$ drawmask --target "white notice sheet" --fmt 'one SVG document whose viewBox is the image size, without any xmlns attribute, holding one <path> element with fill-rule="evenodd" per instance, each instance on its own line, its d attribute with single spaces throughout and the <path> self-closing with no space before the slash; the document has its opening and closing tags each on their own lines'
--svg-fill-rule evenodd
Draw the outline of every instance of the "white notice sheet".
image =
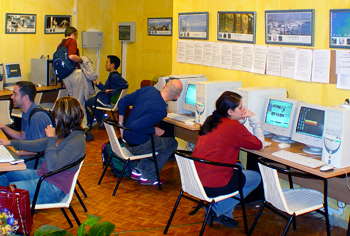
<svg viewBox="0 0 350 236">
<path fill-rule="evenodd" d="M 295 61 L 296 53 L 297 49 L 295 48 L 282 47 L 281 54 L 281 77 L 292 78 L 294 77 Z"/>
<path fill-rule="evenodd" d="M 186 61 L 186 41 L 184 40 L 178 40 L 177 43 L 177 62 L 180 62 L 185 63 Z"/>
<path fill-rule="evenodd" d="M 308 81 L 309 83 L 311 78 L 312 58 L 312 50 L 306 49 L 297 49 L 296 58 L 296 64 L 294 74 L 294 79 L 304 81 Z"/>
<path fill-rule="evenodd" d="M 214 42 L 213 44 L 212 53 L 212 66 L 215 67 L 221 67 L 221 55 L 222 47 L 222 43 L 218 42 Z"/>
<path fill-rule="evenodd" d="M 314 82 L 329 83 L 330 60 L 330 51 L 328 50 L 313 50 L 312 74 L 311 81 Z"/>
<path fill-rule="evenodd" d="M 194 64 L 201 65 L 202 65 L 203 53 L 203 41 L 194 41 Z"/>
<path fill-rule="evenodd" d="M 255 45 L 254 50 L 253 62 L 252 71 L 253 73 L 264 74 L 265 74 L 266 57 L 267 51 L 267 46 L 263 45 Z"/>
<path fill-rule="evenodd" d="M 206 66 L 212 66 L 212 47 L 213 43 L 211 42 L 204 42 L 203 45 L 203 55 L 202 64 Z"/>
<path fill-rule="evenodd" d="M 221 59 L 222 64 L 222 68 L 227 69 L 232 69 L 232 43 L 222 43 L 222 51 L 221 55 L 222 61 Z"/>
<path fill-rule="evenodd" d="M 346 50 L 336 50 L 336 74 L 350 74 L 350 51 Z"/>
<path fill-rule="evenodd" d="M 337 81 L 336 88 L 343 89 L 345 89 L 350 90 L 350 75 L 343 75 L 339 74 L 341 75 L 337 75 Z"/>
<path fill-rule="evenodd" d="M 253 55 L 254 49 L 254 45 L 252 44 L 243 44 L 242 61 L 242 71 L 244 71 L 251 72 L 252 70 Z"/>
<path fill-rule="evenodd" d="M 242 44 L 238 44 L 234 43 L 233 45 L 232 43 L 232 69 L 235 70 L 241 71 L 242 69 L 242 60 L 243 46 Z"/>
<path fill-rule="evenodd" d="M 281 62 L 281 47 L 272 46 L 268 46 L 267 60 L 266 73 L 267 75 L 280 76 L 281 66 L 280 68 Z"/>
<path fill-rule="evenodd" d="M 194 41 L 186 41 L 186 63 L 193 64 L 194 62 Z"/>
</svg>

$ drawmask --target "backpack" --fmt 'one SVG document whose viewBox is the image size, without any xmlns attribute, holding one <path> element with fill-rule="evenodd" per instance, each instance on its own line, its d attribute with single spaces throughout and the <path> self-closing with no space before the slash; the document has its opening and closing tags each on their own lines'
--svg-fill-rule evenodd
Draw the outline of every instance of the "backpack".
<svg viewBox="0 0 350 236">
<path fill-rule="evenodd" d="M 60 47 L 59 47 L 53 55 L 53 62 L 52 64 L 54 71 L 58 78 L 59 82 L 63 79 L 70 75 L 75 69 L 76 67 L 76 63 L 70 59 L 68 57 L 68 49 L 64 46 L 65 42 L 70 38 L 64 40 Z"/>
<path fill-rule="evenodd" d="M 111 169 L 114 176 L 120 177 L 125 163 L 119 159 L 115 157 L 113 159 L 112 157 L 112 153 L 113 153 L 109 140 L 107 143 L 102 144 L 101 151 L 102 156 L 103 166 L 105 166 L 108 159 L 111 158 L 112 158 L 111 163 L 110 164 Z M 136 167 L 137 163 L 137 161 L 131 161 L 128 166 L 124 174 L 124 177 L 130 177 L 131 175 L 132 170 Z M 122 146 L 125 144 L 121 144 Z"/>
<path fill-rule="evenodd" d="M 55 120 L 51 112 L 46 110 L 41 107 L 37 107 L 39 108 L 34 108 L 31 112 L 29 116 L 29 124 L 30 126 L 30 122 L 33 115 L 37 112 L 45 112 L 49 117 L 51 121 L 53 127 L 55 127 Z"/>
</svg>

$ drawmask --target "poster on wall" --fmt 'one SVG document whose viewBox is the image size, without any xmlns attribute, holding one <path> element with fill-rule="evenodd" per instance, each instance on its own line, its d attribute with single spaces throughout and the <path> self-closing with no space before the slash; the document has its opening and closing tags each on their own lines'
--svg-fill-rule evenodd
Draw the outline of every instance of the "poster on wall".
<svg viewBox="0 0 350 236">
<path fill-rule="evenodd" d="M 45 29 L 44 33 L 47 34 L 60 34 L 64 33 L 67 27 L 71 26 L 71 16 L 69 15 L 45 15 Z"/>
<path fill-rule="evenodd" d="M 31 14 L 11 13 L 6 13 L 5 22 L 6 23 L 5 28 L 5 33 L 8 34 L 35 34 L 36 32 L 36 14 Z"/>
<path fill-rule="evenodd" d="M 172 34 L 172 18 L 148 18 L 147 22 L 148 24 L 148 35 L 157 36 L 171 36 Z"/>
<path fill-rule="evenodd" d="M 265 40 L 266 44 L 283 44 L 294 45 L 313 46 L 314 42 L 314 10 L 310 9 L 311 10 L 292 10 L 270 11 L 265 11 Z"/>
<path fill-rule="evenodd" d="M 350 9 L 331 9 L 330 12 L 330 16 L 329 43 L 329 47 L 332 48 L 350 48 Z"/>
<path fill-rule="evenodd" d="M 209 28 L 208 19 L 208 12 L 197 12 L 195 13 L 179 13 L 179 38 L 184 39 L 208 39 L 208 26 Z"/>
<path fill-rule="evenodd" d="M 217 21 L 218 26 L 217 29 L 217 40 L 241 42 L 250 43 L 255 43 L 255 29 L 256 21 L 255 12 L 218 12 Z"/>
</svg>

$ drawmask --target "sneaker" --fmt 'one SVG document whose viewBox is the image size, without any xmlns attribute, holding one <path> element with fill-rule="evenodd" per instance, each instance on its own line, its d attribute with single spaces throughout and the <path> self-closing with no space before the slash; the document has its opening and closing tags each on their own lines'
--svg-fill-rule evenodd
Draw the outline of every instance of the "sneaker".
<svg viewBox="0 0 350 236">
<path fill-rule="evenodd" d="M 97 121 L 94 119 L 91 125 L 91 127 L 93 127 L 97 125 Z"/>
<path fill-rule="evenodd" d="M 90 141 L 94 139 L 94 137 L 87 128 L 83 130 L 85 131 L 84 132 L 86 141 Z"/>
<path fill-rule="evenodd" d="M 139 180 L 141 175 L 143 174 L 139 171 L 135 169 L 132 171 L 130 178 L 131 176 L 131 179 Z"/>
<path fill-rule="evenodd" d="M 104 123 L 102 121 L 98 126 L 99 129 L 104 129 Z"/>
<path fill-rule="evenodd" d="M 238 227 L 238 222 L 233 219 L 223 215 L 222 215 L 218 217 L 215 217 L 214 222 L 222 225 L 229 228 L 234 228 Z"/>
<path fill-rule="evenodd" d="M 139 179 L 141 184 L 144 185 L 158 185 L 158 181 L 156 180 L 157 181 L 153 181 L 143 178 L 141 178 Z M 166 181 L 162 179 L 160 180 L 162 185 L 163 184 L 166 182 Z"/>
</svg>

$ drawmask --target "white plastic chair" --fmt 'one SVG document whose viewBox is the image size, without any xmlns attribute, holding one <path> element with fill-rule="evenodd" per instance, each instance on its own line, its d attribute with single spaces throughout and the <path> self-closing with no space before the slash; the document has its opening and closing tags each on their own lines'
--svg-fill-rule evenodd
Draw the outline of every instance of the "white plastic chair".
<svg viewBox="0 0 350 236">
<path fill-rule="evenodd" d="M 322 180 L 326 183 L 324 179 L 318 177 L 310 174 L 294 171 L 271 165 L 266 159 L 258 158 L 259 163 L 258 163 L 263 182 L 265 199 L 257 215 L 248 235 L 251 235 L 265 206 L 269 207 L 272 206 L 279 211 L 285 213 L 291 217 L 284 217 L 289 220 L 282 235 L 286 235 L 292 222 L 294 230 L 296 230 L 296 216 L 297 216 L 324 208 L 325 212 L 317 211 L 325 216 L 327 232 L 327 235 L 330 235 L 330 231 L 328 213 L 327 202 L 323 194 L 315 190 L 303 188 L 293 189 L 291 183 L 291 189 L 282 189 L 277 172 L 287 174 L 291 181 L 292 176 L 296 176 L 308 178 L 312 178 Z M 327 186 L 325 183 L 325 189 Z"/>
<path fill-rule="evenodd" d="M 78 225 L 81 225 L 80 221 L 75 212 L 70 204 L 74 193 L 76 184 L 85 156 L 81 158 L 75 162 L 64 167 L 58 170 L 51 172 L 48 173 L 40 177 L 40 178 L 37 185 L 31 208 L 31 214 L 33 215 L 35 210 L 44 209 L 60 208 L 71 228 L 73 225 L 67 214 L 64 209 L 64 208 L 68 208 L 69 209 Z M 79 165 L 79 169 L 75 173 L 69 193 L 66 196 L 62 201 L 58 203 L 54 203 L 36 204 L 41 184 L 44 179 L 51 176 L 76 166 L 77 165 Z"/>
<path fill-rule="evenodd" d="M 114 113 L 116 113 L 118 110 L 118 103 L 120 99 L 127 95 L 128 88 L 124 88 L 126 89 L 121 90 L 119 97 L 116 103 L 116 104 L 104 107 L 102 106 L 97 106 L 97 102 L 99 101 L 98 96 L 99 94 L 103 93 L 103 91 L 99 92 L 96 96 L 95 104 L 93 107 L 92 115 L 92 119 L 89 121 L 88 121 L 90 125 L 89 126 L 91 130 L 91 128 L 95 112 L 96 109 L 101 110 L 105 112 L 111 112 L 112 115 L 114 120 L 116 120 Z"/>
<path fill-rule="evenodd" d="M 199 235 L 203 235 L 204 231 L 206 225 L 214 203 L 224 200 L 228 198 L 233 197 L 239 200 L 242 207 L 243 216 L 245 229 L 245 232 L 248 233 L 246 214 L 244 201 L 242 189 L 242 179 L 241 179 L 243 175 L 241 167 L 238 165 L 228 164 L 216 162 L 209 161 L 197 158 L 191 156 L 191 152 L 187 151 L 175 151 L 175 156 L 180 173 L 181 182 L 182 190 L 181 190 L 166 227 L 163 234 L 166 234 L 170 225 L 182 196 L 189 198 L 198 203 L 203 205 L 203 203 L 191 197 L 194 197 L 203 201 L 210 203 Z M 239 177 L 239 190 L 229 194 L 225 195 L 221 195 L 214 198 L 208 197 L 199 178 L 194 162 L 195 161 L 206 163 L 209 165 L 214 165 L 231 167 L 240 172 Z M 234 197 L 238 195 L 241 197 Z M 185 192 L 188 195 L 184 195 Z"/>
<path fill-rule="evenodd" d="M 158 167 L 156 159 L 157 152 L 155 152 L 154 147 L 152 153 L 145 154 L 141 155 L 134 155 L 127 150 L 126 148 L 121 146 L 118 139 L 114 129 L 114 126 L 119 128 L 123 128 L 121 126 L 117 125 L 115 121 L 109 119 L 105 119 L 104 122 L 105 127 L 107 131 L 109 139 L 112 149 L 113 152 L 111 158 L 109 158 L 102 174 L 98 183 L 99 186 L 111 162 L 112 158 L 117 158 L 125 163 L 123 169 L 113 193 L 113 197 L 115 194 L 127 168 L 130 163 L 130 161 L 143 159 L 144 158 L 149 158 L 153 157 L 153 161 L 154 161 L 157 174 L 157 175 L 159 190 L 161 190 L 161 184 L 160 180 Z"/>
<path fill-rule="evenodd" d="M 36 103 L 39 105 L 44 109 L 48 111 L 52 111 L 54 108 L 55 103 Z M 57 96 L 55 101 L 56 101 L 61 98 L 67 96 L 68 96 L 68 90 L 66 89 L 60 89 L 58 92 Z"/>
<path fill-rule="evenodd" d="M 10 115 L 10 100 L 0 100 L 0 123 L 5 125 L 12 124 L 13 122 Z"/>
</svg>

